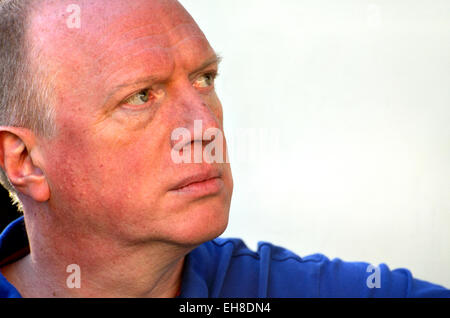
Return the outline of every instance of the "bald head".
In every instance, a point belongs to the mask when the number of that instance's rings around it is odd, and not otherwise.
[[[70,0],[58,1],[46,0],[44,5],[35,8],[30,17],[29,39],[35,51],[40,53],[41,60],[45,61],[46,67],[53,76],[58,100],[56,107],[63,104],[68,100],[74,100],[81,95],[92,98],[92,104],[100,105],[114,92],[111,84],[122,85],[128,80],[136,79],[145,67],[147,75],[162,76],[162,66],[168,71],[174,68],[172,55],[183,53],[185,59],[191,59],[200,52],[174,50],[175,47],[182,46],[187,34],[191,39],[196,38],[202,54],[215,55],[196,23],[180,4],[174,0],[136,0],[132,1],[114,0],[92,1],[74,1]],[[152,52],[152,59],[143,61],[143,56]],[[106,95],[97,94],[105,89],[109,90]]]
[[[46,78],[52,83],[54,119],[57,132],[50,138],[38,138],[30,143],[27,166],[13,165],[10,174],[21,188],[30,210],[45,209],[61,223],[78,224],[89,233],[100,233],[129,241],[158,240],[189,244],[217,237],[226,228],[233,185],[230,166],[226,163],[179,164],[172,160],[172,132],[182,127],[193,131],[195,122],[202,121],[202,137],[210,129],[223,130],[222,106],[216,94],[214,81],[218,71],[219,59],[195,21],[176,0],[105,0],[99,1],[47,0],[36,2],[29,16],[27,38],[32,47],[30,64],[37,69],[45,66]],[[201,176],[215,180],[198,191],[181,193],[174,189],[181,183]],[[209,143],[197,140],[192,142],[204,147]],[[25,173],[29,174],[29,178],[20,177]],[[227,153],[224,142],[222,153]]]
[[[180,23],[196,24],[178,2],[170,0],[137,1],[107,0],[92,1],[54,0],[0,0],[0,126],[24,127],[41,136],[50,137],[56,133],[57,125],[55,118],[55,108],[81,93],[94,93],[108,78],[102,77],[110,66],[118,61],[117,52],[127,48],[122,44],[132,37],[138,37],[149,28],[154,29],[155,34]],[[20,203],[15,188],[10,183],[2,168],[0,170],[0,182],[10,193],[16,203]],[[120,34],[120,38],[112,40],[112,36]],[[142,38],[138,40],[144,43],[146,39]],[[128,59],[134,59],[131,53]],[[86,84],[86,78],[92,79]]]

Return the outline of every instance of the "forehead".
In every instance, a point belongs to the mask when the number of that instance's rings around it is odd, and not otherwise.
[[[173,68],[175,61],[191,61],[196,58],[208,58],[213,52],[202,32],[191,17],[177,1],[167,0],[107,0],[85,1],[62,0],[54,1],[48,0],[34,10],[31,16],[30,39],[34,47],[38,49],[40,53],[50,57],[48,61],[54,62],[59,69],[59,64],[70,65],[73,71],[79,74],[85,71],[91,74],[102,74],[106,76],[113,76],[124,67],[145,66],[150,73],[162,67]],[[80,28],[70,26],[70,22],[79,17]],[[79,8],[79,12],[68,9],[73,7],[73,3]]]

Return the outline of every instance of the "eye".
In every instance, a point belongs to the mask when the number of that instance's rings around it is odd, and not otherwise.
[[[213,86],[215,78],[217,77],[217,73],[207,73],[200,76],[195,80],[194,85],[195,87],[200,88],[205,88]]]
[[[144,90],[143,90],[131,96],[127,99],[124,102],[124,104],[136,106],[138,106],[146,104],[150,99],[150,90],[148,89]]]

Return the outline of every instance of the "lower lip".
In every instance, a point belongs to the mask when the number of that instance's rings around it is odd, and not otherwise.
[[[184,195],[201,196],[206,196],[216,194],[222,189],[224,184],[222,178],[214,178],[201,182],[193,183],[185,187],[170,191],[175,193]]]

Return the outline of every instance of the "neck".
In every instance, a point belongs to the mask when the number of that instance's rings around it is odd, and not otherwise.
[[[78,228],[74,229],[60,224],[54,224],[51,219],[42,220],[30,219],[25,218],[30,245],[30,254],[19,261],[2,269],[4,274],[24,297],[140,297],[176,297],[181,285],[182,273],[185,255],[193,248],[180,246],[165,242],[143,242],[132,244],[126,244],[117,241],[112,238],[98,236],[94,233],[81,233]],[[70,271],[70,264],[76,264],[81,271]],[[80,288],[75,284],[78,280]]]

